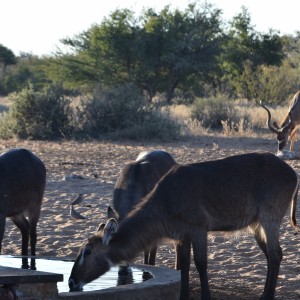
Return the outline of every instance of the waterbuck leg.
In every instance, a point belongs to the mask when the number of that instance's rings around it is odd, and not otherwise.
[[[193,233],[193,234],[191,238],[192,240],[193,251],[194,257],[194,261],[199,274],[201,286],[201,299],[204,300],[210,300],[211,296],[208,282],[207,267],[207,232],[203,230]]]
[[[178,271],[180,265],[181,275],[181,281],[180,296],[180,300],[185,300],[189,299],[189,273],[190,267],[191,245],[190,236],[185,236],[176,246],[176,267]]]
[[[150,251],[149,255],[149,259],[148,264],[151,265],[155,265],[155,262],[157,250],[157,246],[154,246]]]
[[[28,217],[29,215],[29,230],[30,240],[31,252],[31,256],[35,257],[36,255],[37,234],[37,225],[39,217],[39,211],[36,211],[34,215],[32,217],[32,215],[29,211]],[[30,269],[32,270],[36,270],[36,267],[35,260],[33,257],[31,260]]]
[[[150,256],[149,251],[145,250],[144,253],[144,264],[149,264],[149,254]]]
[[[29,224],[30,241],[31,249],[31,255],[34,256],[36,255],[36,251],[37,235],[37,231],[36,233],[37,226],[37,222],[38,221],[34,222],[31,220]]]
[[[296,128],[291,132],[290,137],[290,151],[294,151],[294,143],[296,138],[297,132],[297,128]]]
[[[6,219],[5,214],[0,214],[0,252],[1,254],[2,246],[2,242],[4,234],[5,228]]]
[[[41,207],[42,200],[42,196],[37,198],[40,200],[36,201],[40,204],[36,204],[28,209],[29,229],[30,238],[31,252],[31,256],[35,256],[36,254],[37,233],[37,224],[39,219]]]
[[[260,299],[265,300],[274,299],[275,295],[275,292],[277,281],[280,265],[282,258],[282,250],[279,244],[279,229],[276,225],[276,230],[275,232],[274,227],[271,229],[269,231],[267,227],[264,231],[260,226],[255,232],[255,238],[259,246],[265,254],[267,261],[267,276],[264,291]],[[265,238],[263,237],[265,233]]]
[[[21,252],[22,256],[26,256],[28,255],[28,251],[29,233],[29,223],[23,214],[22,214],[15,216],[11,217],[11,219],[13,222],[19,229],[21,233],[22,237],[22,250]],[[29,268],[28,259],[23,257],[22,260],[22,268],[28,269]]]

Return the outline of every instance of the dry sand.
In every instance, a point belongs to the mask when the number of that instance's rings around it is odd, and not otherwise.
[[[107,205],[111,204],[114,184],[122,167],[126,164],[134,160],[141,151],[155,149],[163,149],[171,153],[178,163],[186,163],[209,160],[247,152],[268,151],[274,152],[276,148],[276,142],[273,136],[266,135],[252,138],[230,137],[209,135],[166,144],[126,142],[120,143],[104,142],[60,142],[6,141],[2,141],[0,147],[1,151],[16,147],[24,147],[30,149],[44,161],[47,169],[47,185],[38,228],[37,256],[75,257],[80,246],[97,228],[100,222],[105,221]],[[209,236],[208,263],[208,269],[213,299],[258,299],[262,292],[266,275],[266,260],[256,244],[252,236]],[[281,242],[284,256],[281,267],[277,288],[276,299],[300,299],[300,269],[299,242],[300,236],[294,235],[287,216],[284,220],[281,232]],[[5,236],[3,242],[3,254],[20,254],[21,238],[20,234],[11,221],[7,220]],[[165,242],[159,247],[157,261],[157,265],[173,267],[175,258],[172,242]],[[74,220],[69,217],[69,204],[79,193],[84,193],[84,202],[75,209],[87,218],[84,220]],[[192,262],[190,277],[191,285],[191,299],[200,299],[198,274]],[[300,172],[300,160],[294,160],[287,162]],[[66,180],[66,175],[81,175],[83,179]],[[142,263],[142,254],[136,259],[137,263]],[[298,213],[298,221],[300,224],[300,213]]]

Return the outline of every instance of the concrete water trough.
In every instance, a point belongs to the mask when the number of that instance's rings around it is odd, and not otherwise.
[[[134,274],[133,283],[118,285],[120,282],[117,277],[117,271],[113,271],[112,275],[109,280],[115,282],[109,287],[103,286],[99,288],[96,282],[82,292],[68,292],[66,286],[73,262],[55,258],[40,259],[36,258],[36,266],[37,270],[25,270],[18,267],[21,263],[20,257],[15,257],[0,255],[0,296],[5,295],[10,291],[14,293],[20,300],[59,300],[83,299],[88,300],[96,299],[107,300],[125,300],[123,299],[138,300],[144,299],[151,300],[173,300],[179,298],[180,286],[180,272],[172,269],[145,265],[132,264]],[[105,282],[105,275],[96,281]]]

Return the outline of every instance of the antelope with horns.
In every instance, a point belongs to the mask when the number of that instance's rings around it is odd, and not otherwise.
[[[31,255],[35,256],[36,250],[37,234],[36,229],[40,214],[41,206],[46,183],[46,168],[41,160],[27,149],[13,149],[0,155],[0,242],[0,252],[5,229],[6,217],[9,217],[21,232],[22,238],[22,256],[28,256],[28,250],[29,237],[30,237]],[[23,257],[23,268],[28,268],[28,260]],[[35,268],[33,259],[31,268]],[[26,212],[28,216],[28,221],[25,216]]]
[[[176,163],[173,157],[168,152],[160,150],[154,150],[152,151],[144,152],[140,153],[135,161],[128,164],[122,169],[114,188],[113,199],[113,206],[116,212],[116,214],[109,206],[108,213],[108,218],[113,218],[120,222],[124,219],[129,212],[134,208],[136,204],[140,202],[142,198],[152,190],[156,183],[160,180],[162,176],[166,174]],[[144,250],[144,263],[147,264],[154,265],[156,256],[157,245],[153,245],[150,250]]]
[[[282,220],[290,204],[292,204],[290,216],[293,227],[298,230],[295,217],[298,187],[298,177],[295,171],[286,163],[271,153],[251,153],[229,157],[224,159],[173,167],[159,182],[155,187],[120,224],[118,230],[114,230],[117,226],[112,218],[106,226],[83,245],[74,263],[69,280],[69,286],[71,291],[81,290],[84,285],[100,276],[108,271],[112,265],[118,264],[123,261],[130,261],[141,251],[158,240],[165,237],[181,241],[183,246],[179,254],[181,266],[181,281],[180,300],[189,299],[189,282],[190,248],[192,244],[195,265],[199,273],[201,285],[201,299],[211,299],[207,270],[207,238],[208,232],[219,231],[234,231],[247,229],[252,232],[257,243],[267,258],[267,277],[264,290],[261,299],[274,299],[276,284],[282,256],[282,250],[279,244],[279,231]]]
[[[287,114],[283,120],[280,126],[274,121],[272,126],[271,121],[271,114],[269,109],[261,102],[261,106],[266,110],[268,115],[267,124],[269,129],[277,135],[278,145],[278,151],[282,151],[287,144],[290,139],[290,151],[294,151],[294,144],[296,137],[298,127],[300,124],[300,91],[298,91],[293,97],[291,101],[289,109]]]

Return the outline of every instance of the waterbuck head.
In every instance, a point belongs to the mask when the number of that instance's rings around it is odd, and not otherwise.
[[[275,122],[274,121],[272,126],[271,121],[271,114],[269,109],[261,102],[260,101],[260,105],[266,110],[268,115],[267,122],[268,128],[277,135],[278,147],[278,151],[282,151],[287,144],[288,143],[290,131],[293,129],[293,123],[291,119],[291,114],[290,110],[289,113],[284,122],[282,127],[279,127],[277,123]]]
[[[68,281],[69,285],[70,291],[78,291],[82,290],[84,285],[94,280],[105,273],[110,269],[111,265],[109,260],[106,255],[108,248],[108,244],[112,236],[118,229],[118,224],[115,219],[111,218],[107,222],[106,224],[101,224],[95,234],[89,238],[87,242],[80,248],[79,252],[75,261]]]

